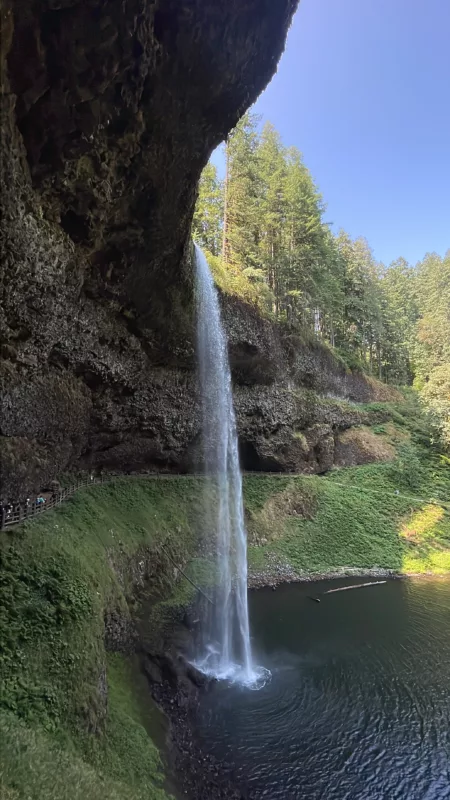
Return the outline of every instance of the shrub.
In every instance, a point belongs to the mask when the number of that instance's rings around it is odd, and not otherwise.
[[[416,449],[412,444],[405,442],[398,446],[397,451],[397,458],[392,467],[392,479],[401,485],[411,489],[416,489],[420,483],[421,473],[421,466]]]
[[[420,393],[421,400],[430,420],[437,437],[440,437],[446,448],[450,448],[450,364],[444,364],[432,370],[429,376],[428,382],[425,383]]]

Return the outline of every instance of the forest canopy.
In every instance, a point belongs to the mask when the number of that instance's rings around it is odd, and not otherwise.
[[[262,313],[282,323],[300,328],[334,347],[350,368],[363,370],[390,383],[407,384],[414,382],[441,438],[450,446],[450,249],[443,258],[431,251],[418,264],[412,265],[400,257],[387,266],[376,261],[368,243],[363,237],[353,239],[342,229],[335,234],[325,216],[325,203],[297,148],[284,146],[279,134],[269,121],[260,129],[260,118],[248,112],[230,134],[225,146],[226,172],[224,179],[219,177],[216,167],[210,162],[202,173],[193,225],[194,238],[205,251],[219,288],[257,305]]]

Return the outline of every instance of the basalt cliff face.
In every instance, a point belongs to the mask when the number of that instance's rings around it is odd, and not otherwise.
[[[188,470],[195,465],[200,430],[196,401],[194,317],[189,235],[199,175],[212,149],[221,141],[274,73],[297,0],[230,0],[226,4],[203,0],[181,3],[171,0],[44,0],[17,0],[3,6],[1,56],[1,248],[2,252],[1,319],[1,497],[15,499],[32,492],[65,470],[81,468]],[[329,409],[318,415],[297,389],[302,387],[363,400],[374,394],[366,380],[346,374],[322,348],[300,343],[233,299],[223,298],[236,391],[236,404],[244,465],[250,468],[323,470],[332,464],[335,432],[353,423],[347,411],[338,420]]]

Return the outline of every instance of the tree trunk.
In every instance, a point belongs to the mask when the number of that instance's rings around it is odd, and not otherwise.
[[[381,346],[379,340],[377,343],[377,350],[378,368],[378,372],[379,378],[381,381],[382,377],[382,369],[381,350]]]
[[[222,248],[222,257],[225,264],[228,264],[230,259],[229,247],[228,230],[229,223],[228,218],[228,200],[229,178],[229,152],[228,139],[225,142],[225,156],[226,166],[224,186],[224,206],[223,225]]]

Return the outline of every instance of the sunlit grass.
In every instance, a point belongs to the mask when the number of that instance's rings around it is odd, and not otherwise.
[[[402,571],[405,574],[429,574],[444,575],[450,572],[450,550],[442,552],[431,551],[425,554],[413,553],[406,553],[403,560]]]
[[[437,505],[427,504],[417,511],[413,512],[407,520],[403,521],[400,527],[400,535],[404,542],[405,549],[403,558],[402,573],[425,573],[444,574],[450,571],[450,518],[443,507]]]
[[[418,544],[422,541],[426,539],[434,538],[437,532],[437,525],[443,518],[445,513],[443,508],[436,505],[428,504],[418,511],[413,513],[411,517],[400,526],[400,535],[409,541],[413,541]]]

